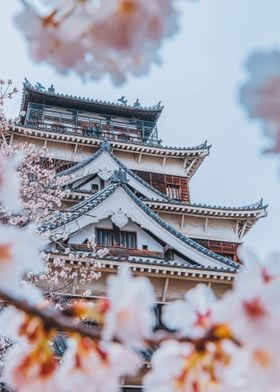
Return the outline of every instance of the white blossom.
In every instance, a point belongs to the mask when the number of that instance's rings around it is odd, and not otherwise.
[[[155,323],[155,316],[153,310],[155,302],[155,298],[152,286],[148,279],[143,277],[133,277],[131,272],[127,267],[122,268],[117,276],[112,276],[108,278],[107,286],[108,308],[104,315],[105,323],[103,334],[104,339],[108,340],[115,337],[119,339],[123,342],[131,346],[143,346],[144,340],[150,337]]]
[[[25,344],[17,344],[10,349],[5,359],[5,365],[3,375],[5,382],[12,388],[20,392],[60,392],[61,390],[55,372],[56,367],[55,360],[50,351],[49,357],[46,352],[40,357],[35,348],[32,353],[32,346]]]
[[[141,364],[141,360],[135,353],[120,345],[113,343],[107,344],[94,342],[87,338],[83,338],[80,340],[69,340],[69,346],[63,358],[61,366],[59,370],[59,378],[61,385],[61,390],[68,392],[74,392],[78,391],[89,392],[119,392],[120,378],[126,376],[135,374],[139,369]]]
[[[194,338],[203,336],[212,325],[212,312],[216,299],[214,292],[207,286],[199,283],[199,285],[185,293],[185,299],[176,301],[163,307],[163,313],[162,317],[163,321],[168,328],[180,331],[183,335]]]
[[[4,225],[0,225],[0,288],[8,291],[19,289],[19,285],[25,273],[29,271],[39,271],[43,269],[42,261],[38,250],[44,245],[44,241],[34,233],[34,228],[33,226],[26,228],[20,228]]]
[[[215,355],[210,356],[197,353],[192,345],[188,343],[181,343],[173,339],[162,344],[160,348],[155,352],[152,358],[151,365],[152,370],[144,377],[143,384],[146,392],[220,392],[220,385],[215,378]]]
[[[22,154],[15,154],[11,157],[8,157],[0,152],[0,202],[5,208],[9,210],[13,213],[17,213],[21,210],[22,206],[19,193],[20,191],[21,182],[19,174],[17,169],[20,164],[22,160]]]
[[[280,51],[272,51],[270,52],[257,52],[251,55],[247,62],[247,68],[250,75],[250,79],[242,87],[240,91],[240,99],[246,108],[250,117],[262,120],[265,135],[271,139],[272,144],[268,151],[280,153]]]
[[[70,70],[74,70],[84,78],[98,79],[105,74],[109,74],[116,83],[123,83],[129,73],[137,75],[147,72],[151,62],[158,63],[159,59],[157,53],[164,38],[172,36],[177,31],[177,13],[174,7],[175,0],[105,0],[98,2],[91,0],[83,2],[76,0],[70,0],[67,2],[59,3],[49,10],[49,14],[41,16],[36,9],[27,2],[23,1],[24,10],[16,18],[16,24],[24,33],[29,43],[32,56],[36,61],[45,61],[51,64],[60,72],[64,73]]]

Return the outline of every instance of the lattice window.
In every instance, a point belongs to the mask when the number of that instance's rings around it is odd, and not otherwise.
[[[121,247],[129,249],[136,249],[137,247],[137,237],[135,232],[121,231],[117,228],[113,229],[115,230],[103,229],[97,229],[96,232],[96,237],[97,245],[108,247]]]
[[[98,184],[91,184],[91,189],[92,193],[94,193],[98,192],[99,188]]]
[[[178,185],[171,184],[167,184],[166,187],[166,193],[168,197],[175,199],[180,199],[180,186]]]

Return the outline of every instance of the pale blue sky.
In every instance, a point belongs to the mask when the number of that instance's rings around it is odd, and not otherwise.
[[[54,84],[58,91],[70,94],[108,100],[114,100],[125,94],[131,103],[138,97],[143,104],[152,105],[161,100],[165,108],[159,123],[160,136],[166,145],[189,146],[200,144],[206,139],[213,145],[210,155],[205,161],[191,182],[192,201],[226,205],[241,205],[257,201],[262,197],[269,205],[269,216],[258,223],[246,237],[246,242],[261,254],[265,255],[280,248],[279,237],[280,205],[280,159],[273,157],[264,157],[261,153],[267,142],[262,135],[260,122],[249,121],[243,108],[238,102],[238,87],[246,78],[245,61],[250,52],[259,49],[279,48],[280,44],[280,0],[202,0],[184,5],[182,0],[181,32],[172,40],[164,44],[161,51],[163,64],[160,68],[154,67],[150,74],[138,79],[130,79],[122,88],[116,88],[107,80],[85,84],[75,76],[61,76],[48,66],[34,64],[28,55],[26,43],[13,24],[12,17],[20,5],[18,0],[2,1],[0,31],[0,78],[12,78],[19,89],[25,76],[32,82],[40,81],[44,85]],[[9,116],[18,114],[20,95],[7,106]]]

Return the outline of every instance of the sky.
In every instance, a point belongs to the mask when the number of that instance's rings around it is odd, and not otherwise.
[[[26,42],[13,23],[13,16],[21,8],[19,0],[2,0],[0,30],[0,78],[11,78],[20,90],[25,76],[33,83],[39,82],[47,87],[53,84],[58,92],[110,101],[115,101],[124,94],[132,104],[137,97],[144,106],[154,105],[161,101],[165,107],[159,122],[159,135],[165,146],[195,146],[207,140],[212,145],[211,152],[190,182],[191,201],[217,205],[236,206],[254,203],[262,198],[269,205],[267,218],[258,222],[245,238],[245,243],[263,257],[275,251],[280,251],[279,231],[280,213],[280,156],[263,156],[262,151],[269,143],[262,134],[260,122],[249,119],[238,98],[238,88],[248,77],[245,66],[246,60],[252,51],[276,49],[280,47],[280,0],[200,0],[192,2],[181,1],[180,32],[172,39],[164,42],[161,49],[162,66],[154,66],[149,74],[137,79],[131,77],[122,87],[116,87],[106,78],[99,82],[89,82],[85,83],[73,74],[62,76],[48,65],[36,64],[30,58]],[[9,116],[15,116],[19,111],[21,93],[16,98],[8,103],[6,109]]]

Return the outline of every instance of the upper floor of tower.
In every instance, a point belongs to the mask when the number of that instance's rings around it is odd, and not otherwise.
[[[125,97],[122,97],[115,103],[77,97],[56,93],[53,85],[46,90],[39,82],[34,86],[25,79],[23,92],[23,96],[21,108],[21,124],[31,127],[48,129],[50,131],[87,136],[115,141],[121,141],[139,144],[160,145],[157,129],[157,121],[161,113],[163,108],[160,103],[152,107],[143,107],[137,99],[133,105],[128,105]]]

